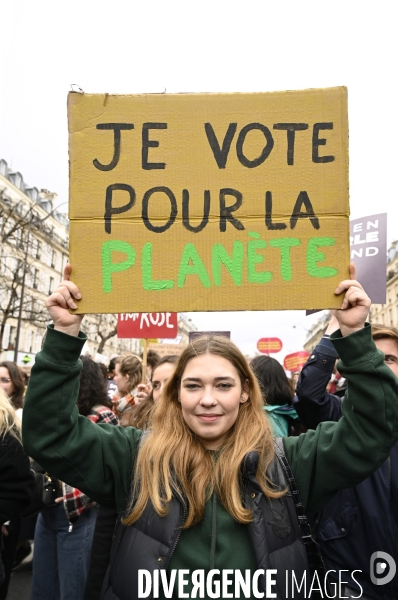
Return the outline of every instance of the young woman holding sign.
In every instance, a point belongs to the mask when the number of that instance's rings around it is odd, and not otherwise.
[[[174,581],[174,597],[221,597],[249,597],[292,597],[292,570],[298,583],[307,575],[307,593],[312,577],[305,544],[311,545],[302,508],[311,513],[319,510],[338,489],[354,485],[374,471],[388,457],[389,449],[398,437],[398,382],[374,345],[366,318],[371,302],[357,280],[346,280],[338,285],[335,294],[345,293],[342,309],[336,313],[341,328],[332,338],[341,359],[339,371],[349,375],[350,387],[343,406],[344,417],[337,423],[326,423],[298,437],[282,438],[275,445],[257,382],[242,353],[226,338],[199,338],[185,349],[155,411],[152,429],[143,438],[140,429],[95,425],[78,415],[76,405],[81,349],[86,338],[79,330],[82,316],[69,313],[81,296],[77,287],[68,279],[72,269],[68,265],[63,282],[46,302],[54,324],[49,327],[43,351],[37,355],[27,394],[24,417],[24,440],[26,452],[38,460],[48,471],[81,490],[104,506],[115,507],[124,515],[115,536],[110,565],[101,596],[105,599],[129,600],[140,597],[160,597]],[[290,466],[301,496],[303,506],[292,495],[288,480]],[[294,597],[308,597],[303,588]]]

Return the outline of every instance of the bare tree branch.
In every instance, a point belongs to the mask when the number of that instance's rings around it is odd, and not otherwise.
[[[33,227],[37,229],[42,226],[44,219],[39,221],[33,206],[26,207],[25,202],[10,202],[2,190],[0,194],[0,346],[2,346],[5,328],[8,320],[12,318],[18,318],[20,309],[22,309],[22,318],[24,322],[31,323],[37,327],[44,326],[48,318],[44,306],[44,301],[40,297],[39,292],[29,289],[22,300],[20,296],[24,271],[26,269],[26,276],[32,280],[32,263],[35,259],[29,258],[26,267],[24,259],[29,241],[29,229]]]
[[[98,315],[96,322],[94,335],[96,335],[100,340],[100,342],[97,351],[101,355],[106,343],[106,342],[117,334],[117,321],[116,317],[112,315],[111,323],[107,322],[105,315]]]

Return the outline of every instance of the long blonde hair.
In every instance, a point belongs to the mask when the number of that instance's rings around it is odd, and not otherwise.
[[[193,341],[184,351],[179,360],[174,374],[169,380],[153,414],[152,430],[139,449],[133,481],[132,499],[128,514],[123,520],[124,525],[131,525],[140,518],[149,500],[159,516],[166,516],[173,493],[179,496],[186,505],[187,513],[184,529],[194,525],[203,518],[206,503],[214,491],[225,509],[236,521],[246,524],[252,521],[252,512],[243,506],[241,468],[244,457],[251,451],[257,451],[259,455],[257,479],[265,495],[274,498],[279,497],[286,492],[276,488],[266,475],[267,468],[275,456],[271,428],[263,409],[264,403],[258,383],[245,358],[236,346],[225,337],[211,337],[205,336]],[[215,460],[214,454],[205,449],[184,420],[178,397],[178,390],[188,361],[203,354],[212,354],[229,360],[239,373],[241,383],[249,393],[249,399],[240,405],[238,416]]]
[[[21,440],[21,423],[7,395],[1,386],[0,388],[0,439],[4,438],[7,434],[11,434],[18,439]]]

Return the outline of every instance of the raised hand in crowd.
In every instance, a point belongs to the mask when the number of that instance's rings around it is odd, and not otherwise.
[[[337,320],[342,336],[344,337],[363,328],[367,318],[370,309],[371,301],[360,283],[356,279],[356,269],[354,263],[351,263],[349,268],[350,270],[350,279],[340,282],[335,291],[335,294],[342,294],[345,290],[345,295],[340,310],[334,311],[334,316]]]

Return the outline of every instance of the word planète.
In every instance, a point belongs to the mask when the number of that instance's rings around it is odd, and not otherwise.
[[[149,242],[145,243],[140,252],[140,260],[137,266],[137,250],[129,243],[122,240],[110,240],[102,243],[102,272],[103,292],[108,293],[112,292],[114,275],[134,267],[141,268],[142,289],[148,291],[162,291],[175,288],[183,288],[187,283],[188,276],[196,276],[204,288],[219,287],[227,274],[237,287],[241,286],[245,277],[249,284],[267,284],[273,279],[275,273],[265,269],[267,252],[279,252],[279,269],[282,280],[287,282],[292,280],[293,275],[292,271],[291,252],[305,252],[305,263],[308,274],[315,278],[327,278],[335,275],[339,272],[333,267],[318,264],[326,260],[325,253],[320,249],[335,245],[335,239],[330,237],[311,237],[304,248],[300,239],[295,237],[288,237],[273,239],[268,242],[255,232],[248,232],[250,239],[245,243],[239,240],[233,241],[231,253],[220,243],[213,244],[211,254],[211,267],[206,267],[194,243],[185,243],[174,279],[153,279],[153,245]],[[114,252],[125,254],[125,259],[116,262]],[[160,256],[156,259],[160,261],[165,257]]]

